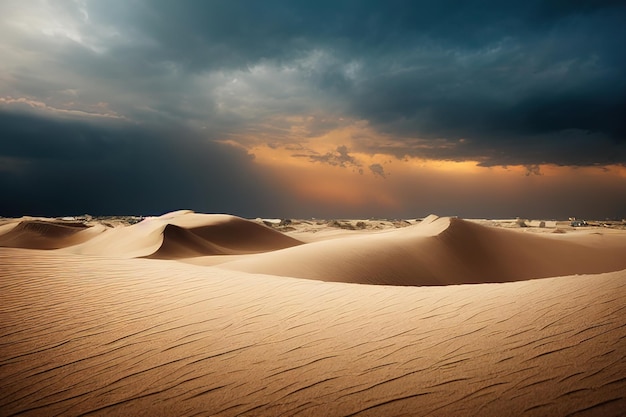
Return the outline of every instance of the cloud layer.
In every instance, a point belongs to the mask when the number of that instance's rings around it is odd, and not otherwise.
[[[127,190],[118,211],[172,206],[156,197],[143,200],[121,185],[129,175],[149,184],[149,178],[212,178],[216,175],[253,192],[259,188],[246,178],[262,178],[250,156],[254,147],[265,146],[312,165],[343,167],[376,179],[389,179],[389,157],[399,162],[407,158],[446,161],[474,161],[484,167],[525,165],[530,173],[541,173],[540,165],[578,167],[626,164],[626,56],[622,50],[626,32],[626,5],[619,1],[548,2],[454,1],[427,2],[403,1],[193,1],[7,1],[0,3],[0,54],[0,145],[0,184],[17,196],[5,213],[16,213],[38,204],[19,197],[19,187],[34,187],[39,178],[46,184],[65,171],[77,187],[82,177],[93,176]],[[233,208],[244,202],[225,188],[212,190],[229,204],[208,207],[201,205],[202,184],[175,188],[168,200],[202,209]],[[99,199],[85,209],[104,204]],[[166,162],[171,154],[180,163]],[[70,201],[58,209],[70,210]]]

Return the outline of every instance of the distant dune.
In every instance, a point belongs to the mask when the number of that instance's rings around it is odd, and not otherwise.
[[[95,227],[88,231],[89,226],[79,222],[59,222],[35,220],[25,220],[21,221],[15,221],[0,227],[0,247],[10,247],[36,249],[56,249],[78,244],[93,238],[93,231],[101,228]]]
[[[290,231],[227,215],[210,215],[181,211],[117,227],[96,220],[8,219],[0,225],[0,416],[98,415],[349,416],[441,415],[619,416],[626,408],[626,231],[594,228],[556,233],[540,233],[492,227],[460,219],[431,217],[408,223],[367,221],[355,222],[284,223]]]

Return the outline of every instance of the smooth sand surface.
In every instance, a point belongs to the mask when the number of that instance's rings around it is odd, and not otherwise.
[[[296,229],[286,235],[255,222],[224,215],[205,215],[180,211],[124,227],[106,227],[94,220],[85,227],[43,219],[21,219],[0,224],[0,381],[0,415],[247,415],[251,416],[512,415],[623,415],[626,403],[626,232],[597,229],[559,234],[504,230],[457,219],[430,217],[411,226],[378,230],[347,231],[318,239]]]

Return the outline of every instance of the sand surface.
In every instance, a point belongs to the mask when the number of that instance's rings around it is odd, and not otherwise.
[[[599,228],[545,230],[496,227],[489,223],[431,216],[421,221],[304,222],[265,226],[263,221],[250,221],[227,215],[206,215],[181,211],[131,224],[93,220],[7,219],[0,222],[0,415],[246,415],[359,416],[404,415],[623,415],[626,408],[626,230]]]

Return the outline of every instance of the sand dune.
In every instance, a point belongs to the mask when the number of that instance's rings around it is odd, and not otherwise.
[[[0,247],[10,247],[40,249],[56,249],[74,245],[87,241],[104,230],[102,226],[92,228],[80,222],[60,222],[36,220],[22,220],[3,225],[0,229]]]
[[[207,215],[182,210],[121,227],[109,227],[95,221],[84,224],[43,219],[7,220],[0,228],[0,276],[0,416],[78,415],[361,416],[432,415],[619,416],[626,408],[626,231],[598,229],[561,234],[531,233],[490,227],[458,219],[430,217],[415,225],[384,230],[333,230],[326,234],[318,223],[312,232],[292,231],[291,237],[263,225],[229,215]]]
[[[188,211],[178,211],[158,217],[147,218],[141,222],[130,226],[111,229],[87,242],[65,249],[70,253],[131,258],[136,257],[148,257],[162,259],[207,255],[252,253],[280,249],[300,244],[301,242],[257,223],[234,216],[201,214]]]
[[[357,416],[404,415],[554,415],[621,415],[626,407],[626,273],[620,272],[600,275],[563,277],[509,283],[430,287],[369,286],[246,274],[161,260],[96,258],[51,251],[0,249],[0,318],[0,348],[0,415],[248,415]]]
[[[559,235],[527,233],[482,225],[460,219],[429,216],[417,225],[378,232],[333,234],[305,244],[301,241],[260,224],[233,216],[200,214],[187,211],[179,211],[147,219],[131,226],[112,228],[87,227],[82,224],[67,224],[39,221],[23,221],[0,236],[0,245],[36,249],[64,248],[69,253],[130,258],[177,259],[190,263],[246,272],[331,281],[372,284],[424,286],[490,282],[505,282],[565,275],[609,272],[626,269],[626,234],[601,232]]]
[[[193,256],[242,254],[271,251],[301,245],[300,241],[253,222],[236,217],[232,217],[226,221],[203,226],[186,229],[170,224],[165,227],[163,242],[160,248],[149,257],[159,259],[175,259]]]
[[[234,260],[222,257],[220,267],[239,271],[333,281],[374,284],[399,285],[441,285],[489,282],[504,282],[564,275],[609,272],[626,268],[626,234],[592,234],[563,236],[529,234],[483,226],[459,219],[430,217],[420,224],[383,233],[362,235],[311,243],[306,245]],[[203,260],[197,259],[190,262],[202,265]],[[215,263],[212,259],[206,263]]]

